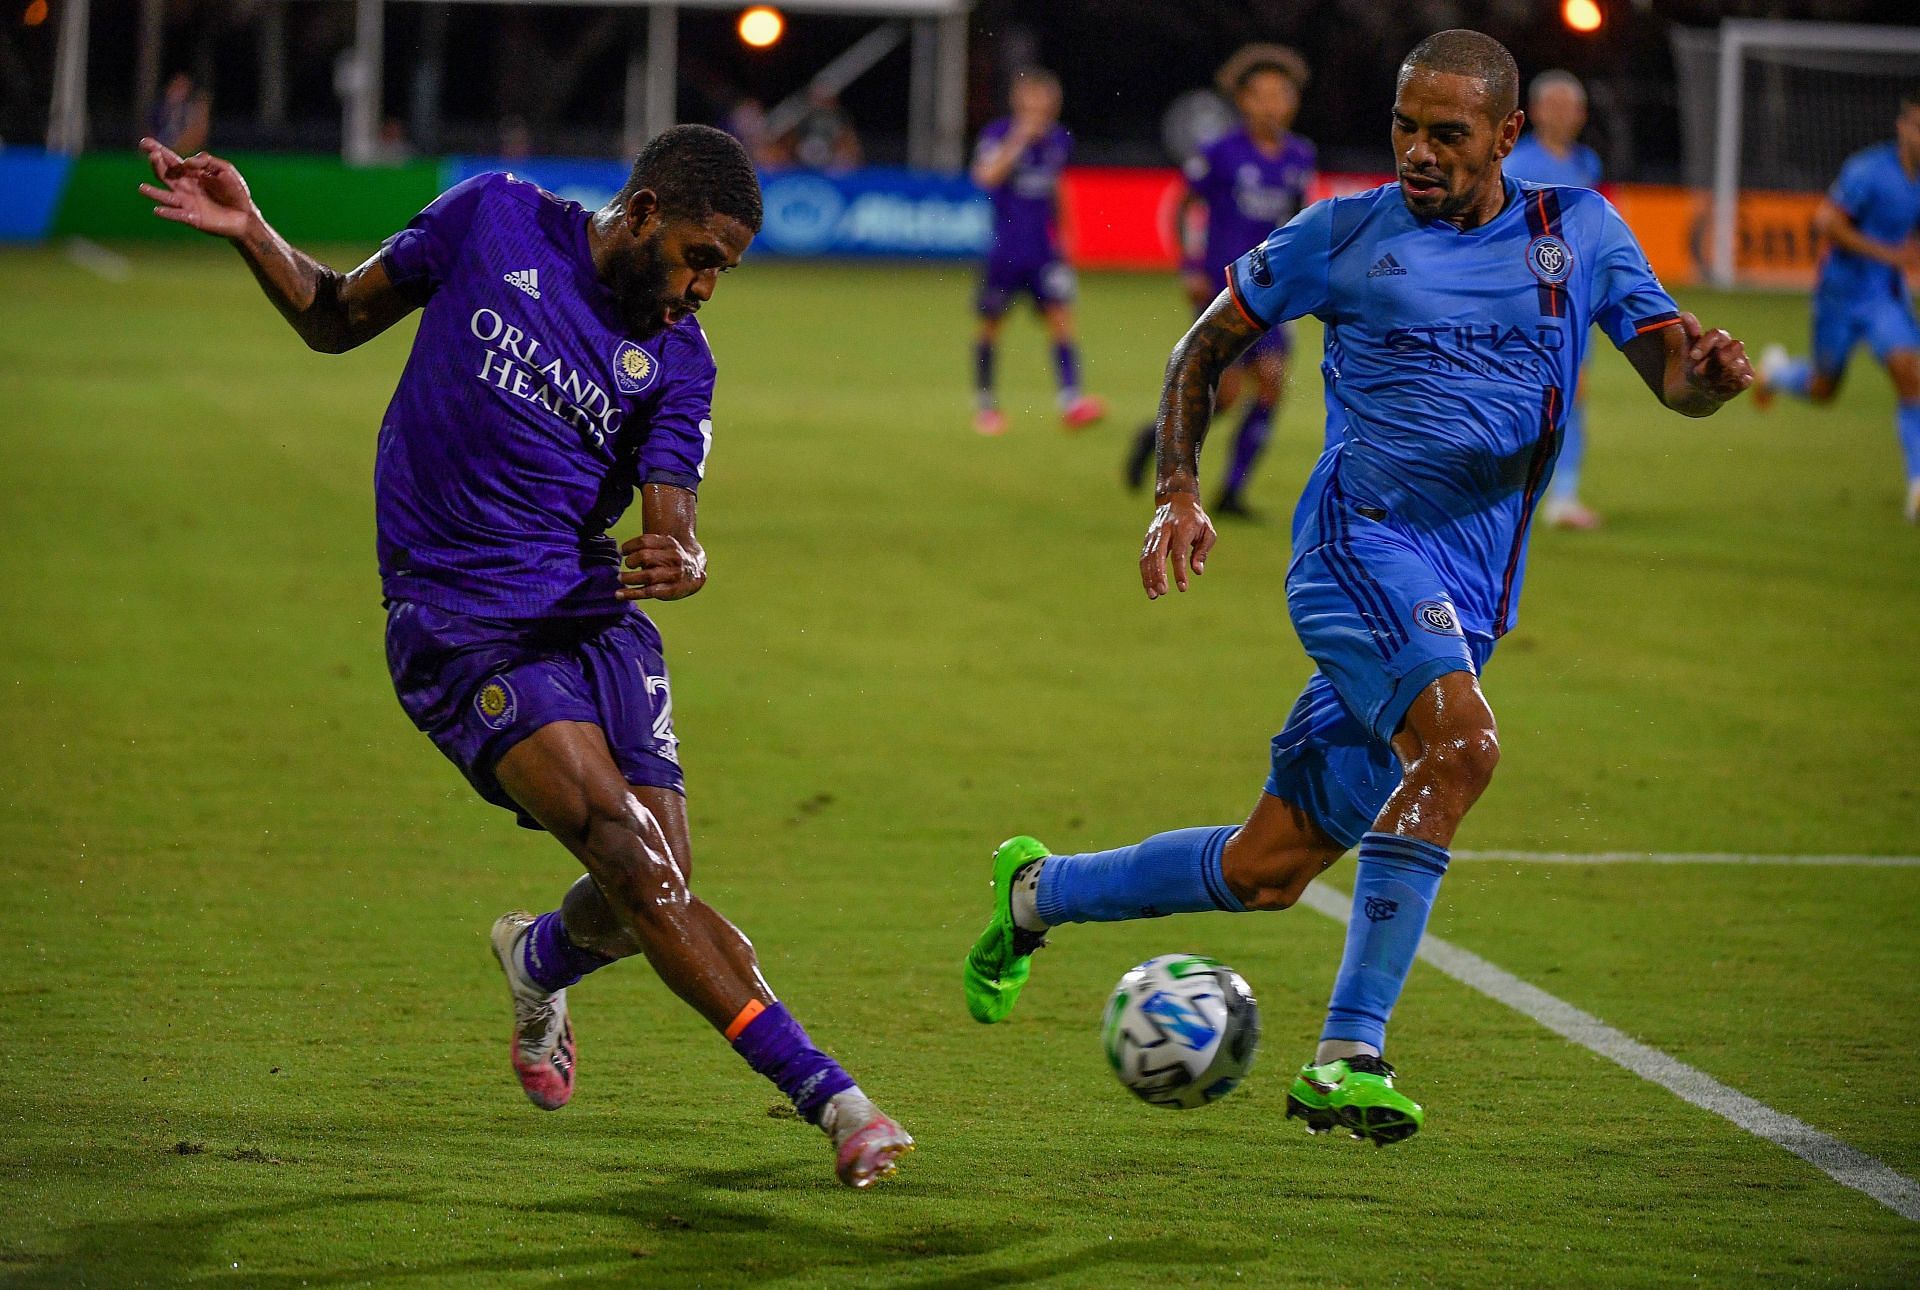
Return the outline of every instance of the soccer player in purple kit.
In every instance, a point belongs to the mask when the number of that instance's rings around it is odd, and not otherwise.
[[[661,638],[637,601],[684,599],[707,582],[706,558],[695,534],[696,498],[710,443],[715,364],[695,317],[759,230],[762,208],[755,170],[737,140],[704,126],[675,126],[646,144],[619,194],[593,212],[504,173],[481,174],[450,189],[357,269],[341,274],[292,247],[267,224],[234,166],[204,153],[185,159],[151,139],[141,142],[159,183],[140,185],[160,216],[229,240],[292,328],[317,352],[343,353],[421,308],[419,329],[379,435],[374,490],[390,669],[402,706],[485,798],[561,841],[586,869],[551,913],[503,915],[490,938],[513,999],[512,1066],[534,1104],[555,1111],[572,1097],[576,1056],[565,991],[585,974],[636,953],[832,1140],[839,1180],[860,1189],[891,1173],[912,1142],[805,1033],[769,989],[747,938],[689,889],[692,850]],[[617,545],[609,534],[640,490],[643,532]]]
[[[1011,115],[986,125],[979,138],[970,175],[990,195],[994,228],[975,307],[980,319],[975,348],[975,430],[984,435],[1001,435],[1008,425],[995,393],[996,348],[1004,316],[1018,294],[1032,297],[1052,337],[1058,384],[1058,405],[1063,425],[1074,430],[1098,421],[1105,413],[1103,401],[1082,391],[1071,308],[1076,292],[1075,276],[1059,245],[1057,230],[1059,180],[1072,147],[1071,135],[1059,122],[1062,95],[1058,80],[1051,72],[1031,67],[1015,74],[1010,91]]]
[[[1253,44],[1237,50],[1215,76],[1219,91],[1231,98],[1243,124],[1204,147],[1184,168],[1187,185],[1176,219],[1180,235],[1186,235],[1188,208],[1205,208],[1205,240],[1182,261],[1182,284],[1196,317],[1218,296],[1227,267],[1304,207],[1318,167],[1315,145],[1290,131],[1309,77],[1308,63],[1295,51],[1279,44]],[[1273,327],[1221,378],[1217,410],[1229,409],[1239,398],[1243,373],[1252,371],[1255,394],[1241,418],[1227,474],[1214,505],[1213,514],[1249,518],[1244,492],[1267,441],[1284,385],[1292,331],[1285,325]],[[1141,488],[1154,451],[1155,427],[1150,421],[1136,435],[1125,470],[1130,488]]]

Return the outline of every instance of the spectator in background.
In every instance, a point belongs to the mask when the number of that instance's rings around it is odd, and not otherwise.
[[[210,121],[210,95],[197,89],[193,80],[185,71],[177,71],[170,77],[158,102],[150,113],[149,134],[177,153],[188,156],[203,150],[207,144]]]
[[[1587,96],[1581,81],[1568,71],[1553,69],[1537,75],[1529,85],[1527,116],[1531,129],[1516,144],[1505,164],[1505,173],[1517,179],[1543,184],[1597,189],[1602,181],[1602,163],[1594,150],[1578,141],[1587,121]],[[1602,517],[1583,503],[1578,494],[1579,476],[1584,454],[1584,384],[1582,380],[1566,417],[1564,442],[1541,514],[1552,527],[1585,531],[1599,527]]]
[[[857,168],[862,160],[861,143],[851,120],[841,108],[836,93],[809,87],[807,111],[789,135],[792,162],[798,166],[823,171],[843,171]]]
[[[508,161],[526,160],[533,152],[531,133],[524,119],[517,116],[509,116],[502,121],[498,155],[501,160]]]
[[[756,98],[749,96],[739,99],[727,115],[723,128],[741,143],[756,166],[763,169],[780,164],[782,158],[769,133],[764,105]]]

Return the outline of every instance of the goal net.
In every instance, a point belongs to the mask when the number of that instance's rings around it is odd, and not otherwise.
[[[1673,34],[1687,183],[1713,192],[1705,249],[1710,276],[1717,285],[1732,285],[1752,276],[1741,271],[1741,196],[1767,190],[1816,192],[1827,188],[1848,156],[1866,146],[1890,139],[1902,95],[1920,89],[1920,29],[1813,22],[1729,20],[1716,29],[1676,29]]]

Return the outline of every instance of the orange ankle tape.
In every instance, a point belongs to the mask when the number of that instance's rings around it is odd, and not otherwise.
[[[726,1029],[724,1033],[727,1040],[732,1043],[758,1017],[766,1010],[766,1005],[755,999],[749,1001],[740,1011]]]

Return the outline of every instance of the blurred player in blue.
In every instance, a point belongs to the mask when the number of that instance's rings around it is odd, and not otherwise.
[[[1763,353],[1755,401],[1764,409],[1778,393],[1824,405],[1835,398],[1853,350],[1863,342],[1888,372],[1897,394],[1896,427],[1906,471],[1904,514],[1909,523],[1920,523],[1920,331],[1907,274],[1920,271],[1920,106],[1920,88],[1903,97],[1893,140],[1865,149],[1848,159],[1817,213],[1814,223],[1829,247],[1821,263],[1813,301],[1813,352],[1810,358],[1792,358],[1783,347],[1770,346]]]
[[[1338,1126],[1383,1145],[1419,1131],[1425,1111],[1397,1088],[1383,1053],[1388,1020],[1411,966],[1462,819],[1489,784],[1501,752],[1494,717],[1478,679],[1498,639],[1512,629],[1525,568],[1528,527],[1559,446],[1590,328],[1597,323],[1665,407],[1692,417],[1712,414],[1753,380],[1741,343],[1677,310],[1619,215],[1597,192],[1513,181],[1501,168],[1520,131],[1517,66],[1504,46],[1477,31],[1449,30],[1423,40],[1401,65],[1391,121],[1398,183],[1312,206],[1232,265],[1227,287],[1173,351],[1158,426],[1157,506],[1138,566],[1149,599],[1204,572],[1217,535],[1198,498],[1199,453],[1218,380],[1272,326],[1311,313],[1324,323],[1327,402],[1340,431],[1316,465],[1296,512],[1285,598],[1296,633],[1318,668],[1271,746],[1270,776],[1247,822],[1175,830],[1114,851],[1055,856],[1031,837],[1010,838],[994,854],[992,918],[963,965],[965,1002],[977,1021],[1007,1017],[1051,927],[1188,912],[1286,909],[1320,873],[1357,845],[1351,919],[1319,1046],[1291,1086],[1287,1112],[1318,1132]],[[1148,673],[1174,691],[1196,680],[1176,652]],[[1184,746],[1183,731],[1149,736]]]
[[[142,141],[158,183],[140,186],[160,216],[230,240],[276,308],[311,349],[336,354],[366,343],[417,309],[420,325],[379,434],[374,486],[389,669],[402,707],[485,799],[561,842],[586,870],[550,913],[502,915],[490,936],[514,1009],[509,1060],[528,1098],[546,1111],[565,1106],[574,1091],[576,1052],[566,993],[582,976],[637,953],[832,1141],[840,1181],[861,1188],[888,1174],[912,1142],[809,1037],[769,990],[747,938],[689,889],[692,850],[662,639],[638,602],[685,599],[705,586],[708,564],[695,532],[696,494],[707,467],[716,366],[694,314],[712,298],[719,275],[736,267],[761,223],[761,195],[752,164],[737,140],[704,126],[676,126],[646,144],[618,195],[594,212],[501,172],[475,176],[443,194],[356,270],[341,274],[291,246],[266,223],[235,167],[203,153],[184,159],[154,140]],[[617,545],[609,534],[639,491],[643,531]]]
[[[1051,72],[1035,68],[1016,73],[1010,89],[1011,115],[986,125],[979,138],[971,170],[972,180],[989,194],[993,211],[993,230],[976,305],[980,321],[975,348],[975,430],[984,435],[1003,434],[1008,423],[994,391],[998,336],[1008,307],[1023,293],[1033,300],[1051,334],[1058,386],[1058,409],[1063,425],[1072,430],[1094,423],[1104,415],[1103,401],[1082,391],[1071,306],[1076,294],[1075,276],[1060,247],[1057,227],[1059,182],[1072,148],[1071,134],[1059,122],[1062,97],[1058,80]]]
[[[1312,142],[1290,132],[1310,72],[1304,59],[1290,47],[1259,43],[1238,50],[1215,75],[1219,91],[1232,100],[1242,123],[1204,148],[1185,167],[1186,190],[1175,218],[1180,237],[1187,238],[1189,211],[1197,207],[1205,213],[1204,237],[1199,246],[1186,246],[1180,280],[1196,317],[1219,292],[1227,266],[1304,208],[1317,170],[1317,152]],[[1251,371],[1256,388],[1238,427],[1228,470],[1213,509],[1216,515],[1251,517],[1243,494],[1269,437],[1285,381],[1291,329],[1279,325],[1266,334],[1222,377],[1217,410],[1224,411],[1237,402],[1244,372]],[[1140,429],[1131,448],[1126,469],[1129,488],[1140,488],[1154,452],[1155,430],[1151,422]]]
[[[1529,85],[1527,104],[1528,132],[1517,142],[1504,167],[1507,176],[1532,183],[1598,190],[1602,180],[1602,165],[1596,152],[1578,140],[1587,122],[1587,97],[1583,84],[1568,71],[1554,69],[1537,75]],[[1579,476],[1585,453],[1585,394],[1577,388],[1566,418],[1563,443],[1542,508],[1542,519],[1551,526],[1579,530],[1597,529],[1602,518],[1579,499]]]

